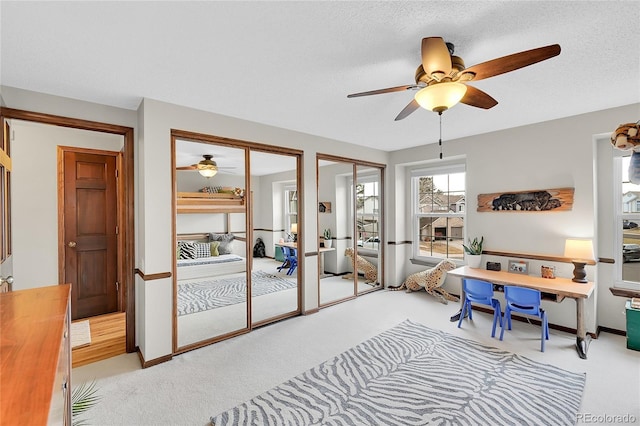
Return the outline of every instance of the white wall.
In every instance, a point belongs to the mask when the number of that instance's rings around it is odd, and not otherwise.
[[[350,259],[344,256],[345,249],[354,245],[350,219],[350,187],[353,174],[353,163],[336,163],[331,165],[322,166],[318,173],[318,183],[319,201],[331,202],[331,212],[318,214],[318,226],[320,234],[326,228],[330,228],[334,239],[332,246],[335,250],[324,253],[324,267],[325,271],[338,274],[352,271]]]
[[[12,288],[16,290],[58,284],[58,239],[57,146],[80,147],[119,152],[124,144],[124,137],[117,135],[60,127],[16,120],[11,120],[12,135],[12,208],[13,272],[15,281]]]
[[[174,128],[304,150],[303,166],[304,192],[304,252],[316,251],[317,244],[316,152],[324,153],[388,164],[385,193],[387,240],[397,244],[386,247],[387,285],[397,284],[408,274],[422,268],[409,263],[411,247],[403,242],[411,240],[406,173],[407,166],[422,161],[438,161],[438,147],[434,144],[388,153],[147,99],[136,112],[11,88],[1,87],[3,101],[8,107],[135,127],[136,243],[136,266],[147,275],[172,271],[170,129]],[[467,235],[485,235],[486,249],[560,255],[566,236],[596,236],[596,221],[604,223],[607,219],[595,214],[596,208],[594,163],[597,155],[592,140],[593,135],[610,132],[620,123],[636,121],[640,114],[640,105],[636,104],[452,141],[444,140],[445,157],[466,156],[468,174],[473,175],[467,188],[468,200],[475,200],[478,194],[510,190],[540,189],[570,186],[576,188],[574,209],[570,212],[552,212],[541,214],[493,213],[477,213],[470,206],[467,220]],[[147,281],[136,279],[137,342],[146,360],[151,360],[171,353],[171,321],[172,289],[170,279]],[[613,282],[612,267],[588,268],[588,277],[597,281],[597,294],[586,305],[588,331],[594,331],[596,324],[624,330],[624,318],[612,313],[622,311],[624,299],[611,296],[608,288]],[[307,310],[317,308],[317,257],[304,257],[303,307]],[[567,301],[549,307],[551,322],[575,327],[575,308],[573,302]],[[459,292],[459,281],[448,279],[446,287]],[[613,253],[613,247],[597,243],[598,251]],[[595,300],[598,300],[598,312],[614,312],[596,319]],[[570,276],[570,265],[564,264],[561,274]]]
[[[258,177],[252,177],[252,186],[254,206],[253,211],[254,240],[251,247],[255,244],[255,238],[259,237],[263,239],[267,256],[271,257],[275,257],[275,248],[274,244],[278,242],[280,238],[285,238],[289,231],[286,227],[284,190],[285,192],[285,187],[295,187],[296,183],[296,171],[290,171],[265,175]]]
[[[564,242],[567,237],[596,237],[597,204],[594,167],[597,154],[593,142],[593,135],[612,132],[620,122],[636,121],[639,116],[640,105],[636,104],[461,139],[443,142],[444,157],[464,156],[467,169],[467,216],[465,230],[468,237],[485,236],[485,250],[563,256]],[[405,204],[411,195],[406,169],[416,165],[416,159],[423,158],[428,162],[439,164],[437,144],[392,152],[389,182],[392,190],[387,191],[388,206],[403,206],[390,211],[387,220],[390,241],[406,241],[412,239],[410,208]],[[558,188],[575,187],[573,210],[564,212],[476,212],[478,194],[498,192]],[[606,322],[597,322],[595,305],[598,300],[598,312],[602,309],[621,311],[625,299],[612,296],[607,288],[614,283],[608,266],[588,267],[587,278],[597,282],[596,294],[586,302],[586,323],[588,331],[594,332],[599,325],[625,330],[624,318],[610,316],[601,318]],[[426,268],[413,265],[407,267],[411,252],[410,243],[389,249],[393,261],[388,263],[389,275],[399,282],[409,273]],[[558,304],[548,304],[550,322],[575,328],[575,304],[571,299]],[[572,265],[558,263],[558,275],[571,277]],[[448,278],[446,287],[458,294],[460,285],[459,280]],[[540,261],[529,264],[532,271],[540,271]],[[606,246],[596,244],[599,250],[606,250]]]
[[[387,163],[387,153],[328,139],[264,125],[161,102],[145,98],[142,108],[143,126],[139,160],[143,193],[140,200],[141,217],[138,235],[141,246],[137,263],[143,267],[145,275],[172,271],[171,198],[170,129],[179,129],[283,147],[304,150],[303,172],[304,190],[304,237],[302,241],[304,252],[316,252],[318,242],[316,225],[317,211],[315,156],[319,146],[324,153],[356,158],[381,163]],[[151,305],[144,299],[137,302],[145,305],[146,320],[144,326],[154,337],[159,335],[164,342],[143,354],[148,361],[171,353],[171,327],[164,327],[162,321],[155,321],[171,315],[171,310],[163,307],[170,306],[173,294],[171,290],[150,282],[145,284],[144,296],[149,300],[162,300],[162,303]],[[317,256],[305,256],[302,267],[304,271],[303,310],[315,309],[318,305]]]

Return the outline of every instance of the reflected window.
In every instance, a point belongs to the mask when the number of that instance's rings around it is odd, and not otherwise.
[[[412,176],[413,221],[414,225],[413,250],[415,259],[437,262],[446,258],[462,261],[464,252],[463,247],[465,231],[465,215],[466,207],[465,177],[464,164],[442,167],[413,170]]]
[[[292,228],[292,224],[298,224],[297,210],[298,212],[298,198],[297,191],[293,185],[289,187],[285,187],[285,194],[284,198],[285,202],[284,211],[285,211],[286,229],[288,233]]]
[[[630,152],[622,152],[620,156],[614,157],[614,169],[617,176],[614,180],[614,193],[620,201],[618,205],[616,221],[620,233],[618,241],[621,241],[617,257],[616,265],[619,265],[617,273],[619,281],[623,281],[620,286],[636,288],[640,288],[640,186],[631,182],[628,174],[631,157]]]

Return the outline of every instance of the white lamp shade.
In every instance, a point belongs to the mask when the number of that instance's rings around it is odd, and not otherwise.
[[[207,178],[209,178],[215,176],[217,173],[218,172],[217,167],[213,166],[216,168],[202,168],[198,169],[198,172],[203,176]]]
[[[293,234],[297,234],[297,223],[292,223],[291,226],[290,232]]]
[[[564,256],[573,260],[590,261],[594,259],[593,246],[591,239],[568,239],[566,240]]]
[[[462,83],[452,82],[451,82],[433,84],[422,89],[415,94],[415,99],[422,108],[433,111],[443,111],[450,108],[459,102],[464,96],[468,87]]]

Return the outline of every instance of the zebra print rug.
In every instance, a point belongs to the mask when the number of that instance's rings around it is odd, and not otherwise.
[[[212,418],[211,425],[423,425],[427,424],[448,425],[574,425],[580,405],[586,378],[586,373],[573,373],[554,366],[532,361],[521,356],[465,339],[406,320],[397,326],[250,400]]]
[[[178,316],[185,315],[245,302],[247,296],[246,277],[243,275],[238,277],[189,282],[178,284],[177,301]],[[253,271],[252,276],[252,296],[259,296],[288,289],[294,288],[298,285],[295,280],[288,280],[264,271]]]

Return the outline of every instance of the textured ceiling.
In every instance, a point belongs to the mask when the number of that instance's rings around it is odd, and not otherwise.
[[[0,84],[135,110],[145,97],[389,151],[438,141],[437,114],[420,109],[404,120],[394,123],[394,118],[412,98],[413,92],[401,92],[347,100],[346,94],[413,83],[413,75],[420,62],[420,38],[437,35],[456,45],[456,52],[468,66],[520,51],[555,43],[561,44],[562,54],[547,61],[473,84],[500,101],[496,107],[486,111],[460,104],[443,114],[443,139],[451,139],[640,102],[640,1],[557,2],[476,1],[472,2],[186,2],[0,2],[1,33]]]

